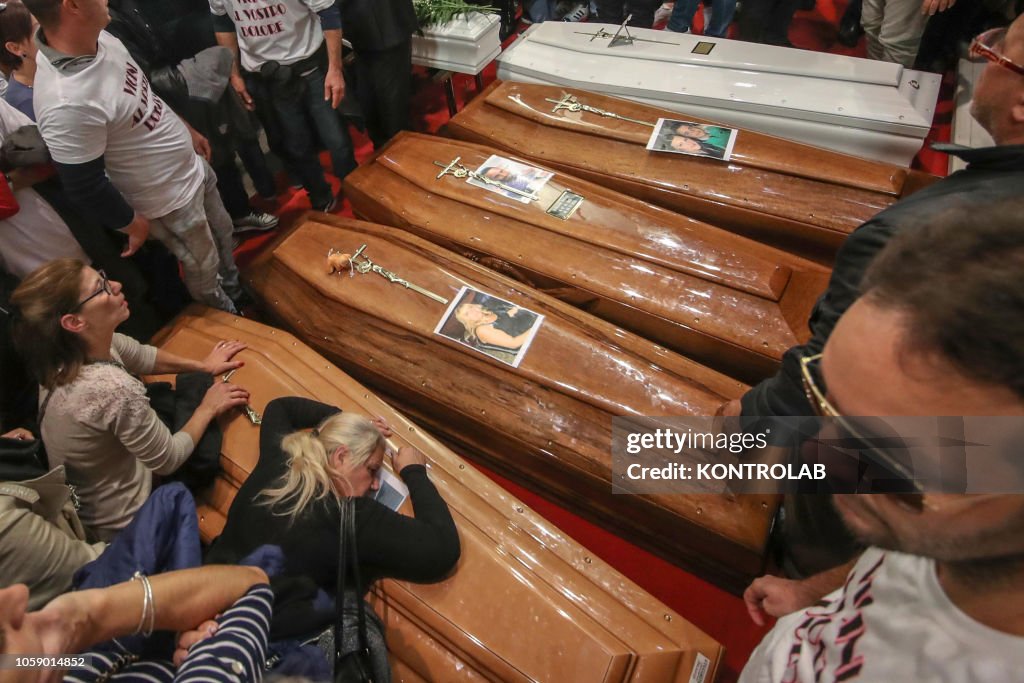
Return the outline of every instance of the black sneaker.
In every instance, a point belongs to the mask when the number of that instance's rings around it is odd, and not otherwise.
[[[234,229],[233,233],[238,234],[248,232],[261,232],[273,229],[279,224],[279,218],[269,213],[253,211],[247,215],[233,220]]]

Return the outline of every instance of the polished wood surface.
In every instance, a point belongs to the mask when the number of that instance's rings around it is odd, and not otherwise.
[[[460,156],[466,166],[475,170],[496,150],[469,143],[403,132],[375,157],[345,178],[344,190],[358,216],[402,228],[461,253],[740,380],[754,382],[774,373],[786,349],[807,340],[807,319],[815,301],[827,285],[828,270],[823,266],[573,177],[557,173],[540,192],[541,201],[525,204],[451,176],[436,177],[441,164]],[[568,221],[551,216],[544,210],[565,188],[585,196],[584,202]]]
[[[684,495],[613,495],[611,491],[611,429],[613,416],[714,415],[724,401],[740,396],[746,386],[404,231],[372,224],[320,215],[312,216],[283,236],[245,271],[245,282],[257,293],[270,314],[320,352],[397,403],[408,414],[470,457],[478,457],[489,467],[618,532],[630,540],[736,591],[761,570],[777,500],[767,496]],[[547,316],[517,369],[433,332],[447,307],[375,275],[327,275],[324,258],[331,248],[351,253],[364,243],[372,260],[411,282],[451,299],[465,283]]]
[[[344,410],[383,416],[395,431],[394,446],[413,445],[428,456],[431,478],[451,508],[460,533],[462,556],[454,574],[440,583],[423,586],[386,579],[375,588],[374,606],[385,621],[396,681],[545,681],[686,683],[699,657],[708,657],[710,682],[723,652],[720,645],[523,505],[405,417],[290,334],[218,311],[193,305],[156,338],[161,347],[186,357],[201,358],[218,339],[239,339],[250,346],[238,356],[247,363],[232,378],[251,392],[253,407],[262,412],[272,398],[289,395],[305,396],[337,405]],[[224,471],[211,495],[199,500],[200,528],[207,541],[218,534],[237,488],[257,463],[259,430],[239,412],[222,417]],[[412,514],[408,500],[401,512]]]
[[[740,130],[730,162],[650,152],[645,149],[653,128],[589,112],[553,111],[556,101],[571,92],[583,104],[654,124],[660,118],[711,123],[715,122],[587,91],[553,86],[497,81],[448,122],[447,131],[460,139],[494,146],[644,200],[830,265],[839,246],[851,231],[902,196],[936,180],[935,176],[890,164],[862,159],[750,131]]]

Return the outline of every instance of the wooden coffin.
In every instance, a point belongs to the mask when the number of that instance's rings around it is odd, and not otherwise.
[[[541,201],[527,205],[449,175],[439,178],[435,161],[446,163],[458,156],[468,168],[477,169],[495,150],[474,144],[405,132],[345,179],[344,190],[358,215],[380,223],[400,227],[498,269],[706,365],[749,383],[774,373],[785,351],[808,338],[807,320],[814,302],[827,285],[828,269],[814,263],[571,176],[556,173],[541,193]],[[585,196],[584,202],[567,221],[547,214],[544,210],[564,188]]]
[[[245,319],[194,305],[158,336],[159,346],[188,357],[201,358],[218,339],[239,339],[250,345],[240,356],[247,362],[232,378],[251,391],[253,407],[261,413],[272,398],[289,395],[307,396],[365,414],[384,416],[395,431],[395,446],[412,445],[428,456],[431,477],[452,510],[461,537],[462,555],[454,574],[440,584],[418,585],[390,580],[378,584],[374,603],[386,625],[396,682],[447,681],[580,681],[685,683],[692,680],[713,681],[722,652],[720,645],[551,525],[292,335]],[[206,540],[219,534],[235,492],[257,463],[259,430],[240,413],[222,419],[224,472],[209,496],[199,501],[201,529]],[[412,514],[408,500],[401,511]],[[695,679],[692,672],[707,671]]]
[[[653,128],[587,111],[553,110],[565,94],[572,94],[581,104],[653,124],[660,118],[715,122],[597,93],[554,86],[497,81],[449,121],[448,130],[457,138],[511,151],[558,170],[826,264],[832,263],[836,250],[851,231],[902,196],[937,179],[931,175],[892,164],[862,159],[748,130],[739,131],[729,163],[692,156],[650,152],[645,148]]]
[[[442,248],[400,230],[352,220],[312,214],[245,270],[245,279],[273,317],[354,376],[379,390],[411,417],[467,455],[479,458],[489,467],[677,563],[731,589],[741,589],[763,566],[766,544],[777,501],[773,497],[708,495],[613,495],[611,480],[611,432],[613,415],[714,415],[723,402],[742,395],[745,386]],[[450,300],[466,284],[547,316],[518,367],[507,365],[433,332],[448,307],[371,273],[352,277],[326,274],[325,257],[330,248],[352,253],[362,244],[374,262],[413,283]]]

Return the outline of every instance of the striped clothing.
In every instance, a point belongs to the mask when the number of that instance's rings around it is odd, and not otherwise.
[[[92,651],[87,653],[87,667],[67,672],[64,681],[74,683],[93,683],[99,679],[127,683],[243,683],[262,680],[266,659],[268,634],[272,609],[273,595],[268,585],[262,584],[253,587],[217,619],[218,629],[214,635],[194,645],[178,671],[170,661],[138,661],[136,656],[126,653]]]

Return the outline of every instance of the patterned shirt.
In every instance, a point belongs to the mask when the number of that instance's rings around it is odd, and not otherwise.
[[[214,635],[194,645],[180,668],[176,670],[171,661],[139,661],[135,655],[127,653],[93,651],[86,653],[86,667],[69,671],[64,678],[65,683],[95,683],[100,680],[116,681],[124,683],[240,683],[261,681],[267,656],[267,645],[273,598],[269,585],[261,584],[253,587],[217,619],[218,628]]]

